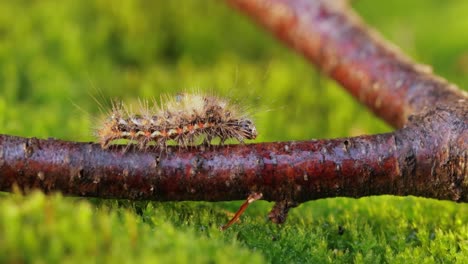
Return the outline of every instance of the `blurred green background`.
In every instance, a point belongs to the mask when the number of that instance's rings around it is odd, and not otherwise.
[[[105,106],[112,99],[118,98],[130,104],[141,98],[158,98],[162,94],[194,89],[229,97],[251,110],[260,135],[256,142],[338,137],[386,132],[392,129],[368,112],[332,81],[321,75],[299,55],[288,49],[241,14],[231,9],[222,1],[207,0],[161,1],[121,1],[99,0],[65,1],[24,1],[0,1],[0,133],[39,138],[53,137],[73,141],[91,141],[95,118],[101,115],[96,99]],[[328,199],[306,203],[294,210],[286,224],[280,227],[268,223],[264,218],[272,204],[264,202],[254,203],[240,223],[222,234],[217,228],[229,219],[229,213],[237,209],[239,202],[209,203],[149,203],[45,196],[37,193],[27,196],[4,194],[0,199],[0,262],[79,262],[86,260],[101,262],[246,262],[380,262],[399,263],[468,262],[468,205],[410,197],[404,198],[383,196],[359,199]],[[436,0],[390,1],[355,0],[352,4],[364,20],[418,61],[433,66],[434,71],[462,87],[468,87],[468,2],[463,0],[441,1]]]

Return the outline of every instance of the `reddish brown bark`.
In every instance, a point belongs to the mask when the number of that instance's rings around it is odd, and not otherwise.
[[[325,72],[337,80],[359,100],[392,125],[400,129],[392,133],[351,138],[300,142],[267,143],[219,147],[211,149],[196,148],[184,150],[170,148],[166,154],[157,150],[141,151],[131,149],[124,153],[119,146],[104,150],[96,144],[20,138],[0,135],[0,190],[9,191],[15,183],[22,189],[38,188],[47,191],[57,190],[69,195],[152,200],[203,200],[212,201],[245,199],[251,193],[262,193],[264,199],[278,202],[269,216],[274,222],[284,222],[288,209],[300,202],[321,198],[341,196],[356,197],[384,194],[413,195],[464,202],[468,201],[467,153],[468,145],[468,96],[453,85],[427,71],[425,67],[417,66],[366,28],[353,13],[332,1],[229,0],[232,4],[253,17],[281,39],[303,54]]]
[[[438,76],[433,75],[429,66],[419,65],[408,58],[397,48],[384,41],[376,32],[364,25],[358,16],[352,12],[342,0],[241,0],[228,0],[231,4],[252,17],[281,40],[302,54],[327,74],[342,84],[353,96],[372,110],[379,116],[395,127],[399,128],[406,124],[409,115],[413,114],[441,105],[449,106],[461,99],[466,99],[468,95]]]
[[[183,150],[169,148],[168,152],[161,155],[159,150],[151,151],[128,150],[124,152],[122,146],[115,146],[111,149],[102,149],[98,144],[65,142],[57,140],[28,139],[8,136],[0,136],[0,190],[10,190],[15,183],[22,188],[37,188],[47,191],[58,190],[66,194],[107,198],[118,198],[160,200],[204,200],[211,201],[243,199],[253,192],[263,193],[264,199],[271,201],[289,200],[299,202],[327,197],[344,196],[357,197],[380,194],[413,195],[467,202],[466,166],[466,123],[452,125],[454,131],[447,131],[447,125],[441,121],[452,117],[452,113],[441,109],[436,109],[437,116],[428,115],[417,122],[425,125],[412,126],[387,134],[340,139],[299,142],[268,143],[220,147],[204,150],[197,149]],[[443,128],[446,133],[440,133]]]

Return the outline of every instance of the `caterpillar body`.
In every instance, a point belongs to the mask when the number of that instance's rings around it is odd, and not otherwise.
[[[138,144],[141,150],[153,145],[159,148],[164,149],[169,141],[173,141],[181,147],[193,146],[200,143],[209,145],[214,138],[220,138],[220,145],[229,139],[234,139],[242,143],[247,139],[255,139],[257,135],[256,127],[250,119],[235,105],[222,98],[194,93],[182,93],[174,97],[168,96],[163,97],[159,105],[154,101],[153,106],[150,107],[148,102],[141,102],[140,112],[133,112],[122,104],[114,102],[108,117],[97,130],[96,134],[102,147],[107,149],[114,140],[125,139]]]

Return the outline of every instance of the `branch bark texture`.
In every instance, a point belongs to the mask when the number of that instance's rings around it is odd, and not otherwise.
[[[247,14],[274,34],[293,49],[301,53],[324,72],[336,80],[356,98],[367,106],[379,116],[395,127],[399,128],[404,126],[407,122],[409,115],[421,112],[439,105],[451,105],[461,99],[467,99],[467,94],[440,77],[433,75],[430,66],[417,64],[406,56],[397,48],[380,37],[378,33],[366,26],[354,12],[341,0],[253,0],[227,0],[235,7]]]
[[[468,146],[468,95],[443,79],[432,74],[428,67],[416,64],[365,26],[357,16],[337,1],[305,0],[284,1],[276,0],[228,0],[230,4],[249,15],[283,41],[302,54],[327,74],[342,84],[347,90],[379,116],[398,129],[394,133],[340,139],[293,142],[267,143],[181,150],[173,147],[163,154],[158,150],[140,151],[136,149],[125,150],[118,146],[103,150],[96,144],[20,138],[0,134],[0,190],[9,192],[15,184],[23,189],[38,188],[45,191],[60,191],[69,195],[154,200],[203,200],[212,201],[245,199],[252,192],[263,193],[263,199],[279,202],[270,216],[275,222],[282,222],[288,209],[297,203],[320,198],[341,196],[358,197],[383,194],[412,195],[468,202],[467,150]]]

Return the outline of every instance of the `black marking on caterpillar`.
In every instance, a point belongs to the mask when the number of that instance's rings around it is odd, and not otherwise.
[[[150,107],[147,101],[141,103],[140,111],[135,113],[121,103],[114,102],[108,117],[97,130],[96,134],[103,148],[108,148],[111,143],[116,140],[125,139],[137,143],[140,149],[145,149],[152,144],[161,149],[165,149],[168,141],[173,140],[178,146],[183,147],[193,146],[200,142],[209,146],[214,138],[219,138],[221,146],[227,139],[235,139],[241,143],[248,139],[256,139],[257,133],[254,123],[242,113],[236,105],[230,103],[226,100],[213,96],[206,96],[199,94],[182,93],[175,97],[165,96],[159,106],[156,102]]]

